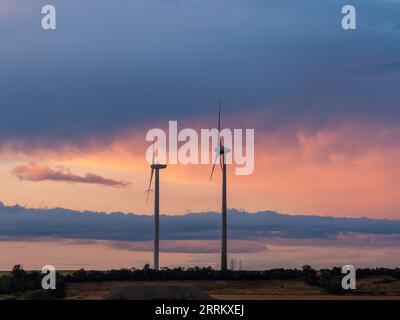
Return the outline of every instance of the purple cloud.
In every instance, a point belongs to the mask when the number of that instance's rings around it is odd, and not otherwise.
[[[99,175],[91,173],[87,173],[83,176],[78,175],[73,173],[67,168],[63,166],[58,166],[54,169],[47,166],[40,166],[35,163],[30,163],[26,165],[20,165],[15,168],[10,172],[21,180],[37,182],[44,181],[57,181],[75,183],[95,184],[107,186],[117,188],[124,188],[130,185],[128,182],[105,178]]]

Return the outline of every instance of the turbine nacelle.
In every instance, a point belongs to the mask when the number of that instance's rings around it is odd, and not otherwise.
[[[165,164],[152,164],[151,167],[151,169],[156,169],[156,170],[160,169],[164,169],[168,166]]]

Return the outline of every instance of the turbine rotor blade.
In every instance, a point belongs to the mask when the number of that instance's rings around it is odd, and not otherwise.
[[[219,147],[220,149],[223,145],[223,143],[220,132],[221,132],[221,118],[222,102],[220,98],[219,103],[219,107],[218,124],[218,139]]]
[[[153,147],[152,145],[153,150],[152,161],[152,165],[156,164],[155,163],[155,149],[154,145],[155,141],[153,136]]]
[[[148,201],[151,188],[152,181],[154,172],[154,170],[152,167],[151,172],[151,173],[149,185],[147,192],[146,204]]]
[[[218,158],[219,156],[220,158],[220,165],[222,169],[222,162],[221,151],[223,147],[223,142],[222,138],[220,134],[221,128],[221,118],[222,102],[220,98],[219,103],[218,124],[218,143],[215,160],[214,160],[212,169],[210,177],[210,182],[212,179],[213,175]]]
[[[222,106],[221,99],[219,101],[219,109],[218,124],[218,130],[220,133],[221,129],[221,110]]]
[[[215,160],[214,160],[212,169],[210,177],[210,181],[209,179],[210,182],[212,179],[215,168],[216,163],[218,159],[219,154],[217,152],[216,156]]]

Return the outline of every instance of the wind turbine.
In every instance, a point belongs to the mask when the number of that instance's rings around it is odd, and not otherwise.
[[[154,264],[154,270],[159,270],[159,170],[164,169],[168,166],[164,164],[155,164],[154,157],[155,159],[154,152],[154,140],[153,143],[153,154],[151,168],[151,174],[150,179],[149,186],[147,190],[147,196],[146,203],[149,198],[149,194],[151,190],[152,180],[155,171],[155,186],[154,209]]]
[[[218,145],[215,150],[216,152],[216,156],[213,165],[210,177],[210,182],[212,179],[218,157],[220,160],[220,164],[222,171],[222,222],[221,245],[221,271],[227,271],[227,184],[226,163],[226,159],[225,155],[230,152],[230,149],[224,146],[220,135],[221,129],[221,101],[219,101],[218,131]]]

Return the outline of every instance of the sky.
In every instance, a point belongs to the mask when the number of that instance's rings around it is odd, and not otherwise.
[[[351,0],[357,11],[357,30],[343,30],[341,8],[349,1],[229,0],[138,0],[134,1],[108,0],[84,1],[80,0],[1,0],[0,7],[0,200],[7,205],[17,204],[35,208],[59,207],[81,210],[134,212],[148,215],[153,212],[152,202],[145,203],[150,170],[145,158],[146,147],[145,134],[152,127],[166,128],[169,120],[177,120],[179,128],[214,128],[217,124],[218,100],[223,100],[222,127],[255,130],[255,170],[251,176],[235,176],[232,165],[228,171],[228,207],[251,212],[273,210],[286,213],[398,219],[400,206],[400,173],[399,84],[400,76],[400,0]],[[211,165],[171,165],[161,173],[161,212],[175,215],[196,212],[220,210],[220,170],[209,183]],[[57,30],[45,31],[41,29],[41,7],[51,2],[57,8]]]

